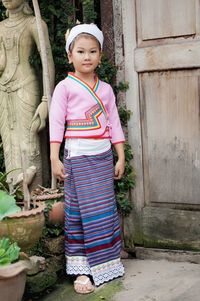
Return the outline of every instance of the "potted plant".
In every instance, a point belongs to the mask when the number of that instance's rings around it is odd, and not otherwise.
[[[26,260],[20,260],[20,248],[15,241],[13,244],[8,238],[2,238],[0,241],[0,288],[1,300],[6,301],[21,301],[24,292],[26,280],[26,271],[31,268],[31,261],[26,256]]]
[[[16,241],[19,245],[23,251],[25,251],[33,247],[38,241],[42,234],[43,227],[45,222],[44,214],[44,210],[45,206],[41,201],[36,204],[31,203],[30,192],[29,194],[28,186],[31,181],[31,177],[33,177],[34,173],[23,171],[23,175],[21,185],[18,182],[14,184],[6,181],[8,173],[0,173],[0,238],[4,236],[9,237],[12,241]],[[35,170],[32,167],[31,171]]]
[[[32,199],[36,202],[41,201],[45,202],[45,215],[47,223],[49,223],[55,225],[63,225],[64,223],[64,191],[63,193],[64,188],[58,185],[57,184],[58,187],[54,189],[55,188],[47,188],[40,186],[34,190],[32,192]]]

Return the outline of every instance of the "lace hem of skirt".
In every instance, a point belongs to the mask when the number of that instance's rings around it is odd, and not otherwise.
[[[91,270],[86,257],[82,256],[76,256],[72,257],[66,256],[66,262],[67,260],[66,269],[67,274],[72,275],[91,275]]]
[[[93,267],[91,267],[91,270],[94,282],[96,286],[100,286],[99,285],[119,277],[123,276],[125,271],[124,272],[124,267],[121,262],[120,259],[116,259],[100,265]]]
[[[124,267],[120,259],[111,260],[111,261],[91,267],[89,265],[86,257],[78,256],[72,257],[68,257],[67,255],[66,259],[67,259],[66,271],[68,275],[92,275],[95,286],[98,286],[104,283],[124,275]]]

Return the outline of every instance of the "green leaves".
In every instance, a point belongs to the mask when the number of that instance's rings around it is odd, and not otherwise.
[[[118,109],[119,114],[121,122],[123,126],[127,126],[128,121],[130,118],[132,114],[132,112],[131,111],[126,109],[125,106],[120,106]]]
[[[0,190],[0,221],[5,217],[10,216],[8,215],[16,213],[20,211],[21,211],[21,209],[20,207],[16,205],[16,202],[14,197],[9,195],[4,191]]]
[[[8,174],[6,173],[0,172],[0,189],[6,191],[8,194],[9,192],[9,187],[7,181],[6,183],[7,176]]]
[[[86,23],[94,23],[97,17],[97,14],[94,9],[94,0],[82,0],[83,12],[83,22]]]
[[[9,258],[9,261],[12,262],[16,261],[19,257],[20,249],[15,241],[14,243],[10,244],[9,248],[7,249],[6,254],[7,258]]]
[[[10,244],[9,238],[2,238],[0,241],[0,249],[8,250],[7,249],[9,248],[9,244]]]
[[[124,146],[125,154],[125,170],[124,175],[121,180],[116,180],[115,183],[115,190],[117,202],[117,205],[119,213],[123,216],[128,216],[132,210],[132,206],[129,199],[129,191],[135,187],[136,182],[136,178],[135,171],[131,163],[131,161],[133,158],[133,152],[128,142],[126,142]],[[115,161],[117,160],[117,156],[114,150],[114,157]]]
[[[15,241],[15,243],[11,243],[9,239],[10,238],[2,238],[0,241],[0,266],[3,266],[9,264],[18,260],[19,259],[20,249],[17,244]]]
[[[96,71],[98,75],[99,78],[104,81],[112,85],[113,83],[114,85],[115,78],[117,71],[117,69],[115,65],[104,55],[102,57],[100,66],[98,67]]]
[[[40,0],[40,8],[42,17],[45,21],[47,23],[52,50],[54,61],[56,72],[55,71],[56,81],[57,84],[61,80],[67,76],[67,72],[70,71],[70,67],[67,62],[67,58],[65,48],[65,37],[64,37],[66,30],[74,25],[76,8],[71,1],[62,0],[58,1],[52,0],[44,1],[46,0]],[[39,57],[37,60],[37,65],[39,65]]]

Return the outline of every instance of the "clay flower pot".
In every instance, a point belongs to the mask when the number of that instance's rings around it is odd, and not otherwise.
[[[18,262],[4,266],[5,267],[0,267],[0,301],[21,301],[24,292],[26,280],[26,271],[29,269],[30,265],[29,261],[23,260],[18,261]]]
[[[26,251],[34,246],[42,235],[42,232],[45,221],[44,215],[44,211],[45,205],[42,203],[38,203],[38,205],[36,208],[25,211],[23,211],[10,215],[6,218],[0,221],[0,237],[9,237],[11,241],[15,241],[20,247],[22,251]]]
[[[51,210],[49,212],[49,217],[48,221],[52,224],[64,224],[64,202],[60,201],[55,203],[52,206]]]
[[[52,207],[49,212],[48,217],[48,222],[51,224],[64,224],[64,202],[62,201],[54,201],[64,197],[64,193],[62,192],[57,192],[59,191],[54,189],[48,188],[44,188],[43,190],[41,189],[36,191],[36,194],[33,193],[32,199],[36,202],[41,201],[52,201]]]

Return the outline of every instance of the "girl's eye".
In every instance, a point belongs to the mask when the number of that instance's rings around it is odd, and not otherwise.
[[[84,52],[81,50],[76,51],[81,54]]]
[[[92,50],[91,53],[97,53],[97,50]]]

